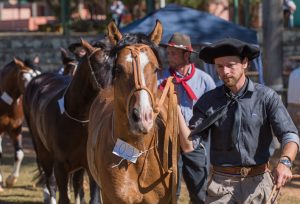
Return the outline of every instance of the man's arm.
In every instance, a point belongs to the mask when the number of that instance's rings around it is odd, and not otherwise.
[[[267,95],[267,107],[268,117],[272,126],[272,128],[275,134],[281,142],[282,148],[282,152],[281,157],[285,157],[292,163],[295,158],[299,150],[299,138],[297,129],[278,95],[274,91],[272,92],[268,91],[266,95]],[[288,166],[284,164],[279,162],[277,166],[274,170],[275,183],[279,189],[281,187],[288,181],[292,178],[292,174],[291,170]]]
[[[281,163],[278,163],[278,164],[274,171],[274,175],[277,187],[278,188],[282,187],[287,182],[292,179],[292,173],[290,168],[289,168],[285,165]],[[294,161],[298,151],[298,144],[297,144],[294,142],[289,142],[284,146],[282,151],[281,158],[284,158],[290,160],[291,160],[292,163]]]
[[[192,152],[194,149],[192,143],[192,141],[188,139],[188,135],[189,136],[191,131],[190,130],[186,124],[185,120],[181,112],[181,109],[179,105],[178,106],[178,114],[179,130],[180,142],[181,148],[183,152]]]

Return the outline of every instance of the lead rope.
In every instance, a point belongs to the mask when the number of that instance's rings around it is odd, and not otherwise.
[[[280,192],[281,188],[277,188],[277,186],[275,183],[272,189],[272,191],[268,199],[265,204],[273,204],[275,203]],[[292,179],[295,179],[300,178],[300,175],[296,174],[297,175],[293,175]]]
[[[171,173],[172,185],[172,203],[175,204],[177,203],[176,195],[177,183],[177,152],[179,148],[179,144],[178,144],[177,139],[179,131],[177,124],[175,128],[175,126],[178,122],[177,107],[177,98],[174,93],[174,84],[172,83],[173,77],[168,78],[163,92],[161,97],[158,102],[154,101],[154,98],[150,90],[145,86],[144,87],[141,78],[141,69],[139,69],[140,62],[138,55],[141,49],[148,46],[142,45],[138,47],[128,46],[127,48],[130,50],[134,59],[132,63],[133,63],[133,68],[135,88],[131,92],[128,97],[127,101],[126,112],[128,119],[129,117],[129,110],[130,100],[132,96],[136,91],[143,90],[147,91],[151,98],[153,108],[154,116],[153,120],[155,120],[158,115],[163,104],[166,98],[167,94],[169,94],[168,110],[168,114],[166,124],[166,128],[164,138],[163,166],[164,172]],[[169,140],[172,144],[172,164],[170,169],[168,163],[168,152]],[[121,160],[117,166],[123,161]]]

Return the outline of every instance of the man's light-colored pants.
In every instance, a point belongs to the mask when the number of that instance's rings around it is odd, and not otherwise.
[[[249,177],[243,178],[245,177],[234,176],[226,174],[221,174],[213,173],[212,177],[208,184],[207,196],[206,203],[213,204],[260,204],[265,203],[268,199],[272,191],[273,185],[272,177],[269,171],[265,173],[257,176]]]

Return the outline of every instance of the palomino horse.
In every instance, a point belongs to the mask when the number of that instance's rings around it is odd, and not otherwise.
[[[16,182],[19,175],[20,167],[24,154],[22,148],[22,137],[21,132],[24,115],[23,116],[22,99],[22,94],[30,80],[34,77],[40,73],[38,71],[26,66],[23,61],[15,58],[13,61],[4,66],[4,67],[0,72],[0,113],[0,160],[2,156],[2,150],[1,146],[2,135],[6,133],[11,139],[14,146],[15,154],[15,160],[13,169],[11,173],[6,180],[6,186],[10,187]],[[0,191],[2,191],[3,182],[1,172],[0,173]]]
[[[173,203],[177,202],[175,195],[177,180],[177,150],[178,146],[177,139],[178,132],[177,125],[177,102],[174,96],[174,86],[170,78],[166,86],[170,88],[168,104],[170,110],[163,109],[162,105],[167,94],[165,90],[157,106],[157,80],[156,71],[160,66],[157,49],[162,35],[162,26],[158,20],[155,27],[149,36],[142,34],[127,34],[123,37],[113,21],[108,26],[109,37],[113,46],[110,56],[116,62],[112,66],[114,78],[112,85],[101,91],[93,103],[90,112],[89,134],[87,147],[88,161],[91,173],[101,188],[103,203],[170,203],[173,193]],[[163,114],[158,114],[160,108]],[[169,157],[173,159],[168,163]],[[168,150],[169,145],[173,148]]]
[[[33,141],[37,156],[37,161],[40,168],[44,171],[46,178],[46,184],[50,194],[50,202],[55,204],[55,188],[55,179],[57,184],[59,192],[59,204],[67,204],[71,202],[68,196],[68,182],[70,173],[76,172],[73,178],[73,184],[76,203],[81,203],[80,196],[82,189],[82,185],[84,169],[88,169],[86,151],[88,116],[91,104],[99,91],[99,88],[106,84],[105,80],[111,81],[109,77],[102,81],[96,82],[95,78],[109,71],[102,62],[107,59],[106,50],[99,48],[95,48],[85,41],[81,40],[88,54],[81,61],[78,65],[76,73],[71,80],[69,76],[64,76],[51,73],[43,74],[31,81],[26,90],[24,97],[24,111],[26,119],[32,135]],[[91,189],[91,203],[96,203],[99,196],[99,191],[94,184],[94,189]]]

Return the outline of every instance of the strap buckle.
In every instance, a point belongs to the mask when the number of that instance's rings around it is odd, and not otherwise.
[[[240,169],[240,173],[242,177],[247,177],[251,170],[251,168],[247,167],[243,167]]]

